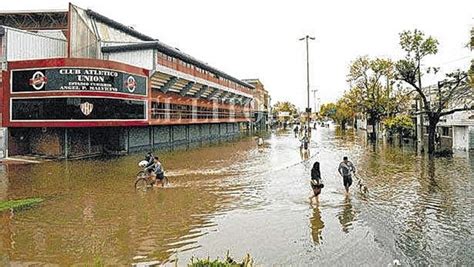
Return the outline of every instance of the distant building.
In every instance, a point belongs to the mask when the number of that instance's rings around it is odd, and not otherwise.
[[[270,97],[269,93],[264,87],[263,83],[258,79],[244,79],[243,81],[255,87],[255,89],[253,92],[254,102],[255,100],[254,107],[254,113],[253,115],[255,126],[258,130],[264,130],[268,128],[269,120],[269,114],[271,114]]]
[[[437,125],[436,133],[437,139],[437,149],[443,149],[466,150],[464,151],[474,150],[474,111],[470,110],[471,111],[462,111],[441,117],[440,121]],[[429,123],[427,115],[417,115],[417,133],[421,133],[421,127],[423,127],[423,139],[426,144],[428,138],[428,127]],[[429,102],[435,101],[436,93],[437,89],[437,85],[434,85],[423,88],[429,98]],[[417,100],[417,109],[421,111],[421,101]],[[451,106],[450,109],[456,108],[460,106]],[[466,90],[472,90],[472,88],[466,88]],[[418,136],[418,140],[421,141],[420,136]],[[420,121],[423,121],[423,125],[421,125]],[[471,98],[474,97],[471,93]]]

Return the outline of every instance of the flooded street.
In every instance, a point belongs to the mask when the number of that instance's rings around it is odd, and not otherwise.
[[[276,132],[267,137],[264,149],[258,149],[253,138],[182,151],[159,153],[171,185],[167,188],[156,188],[144,193],[134,191],[133,182],[143,153],[102,160],[95,159],[37,164],[5,165],[0,174],[0,200],[34,197],[45,198],[44,202],[33,208],[14,213],[0,212],[0,266],[37,264],[56,265],[91,264],[98,259],[108,265],[125,265],[140,261],[178,262],[181,267],[192,257],[223,257],[227,251],[238,260],[250,253],[258,265],[364,265],[387,266],[397,259],[403,265],[474,265],[472,226],[474,221],[472,211],[474,171],[474,156],[465,153],[455,154],[453,158],[439,158],[432,161],[415,153],[413,148],[381,144],[377,147],[367,144],[363,136],[352,133],[342,134],[332,128],[319,128],[313,133],[310,160],[302,160],[297,139],[289,132]],[[342,180],[336,170],[344,154],[354,163],[369,192],[363,195],[353,184],[350,196],[345,196]],[[310,204],[310,170],[314,161],[320,161],[324,187],[318,204]]]

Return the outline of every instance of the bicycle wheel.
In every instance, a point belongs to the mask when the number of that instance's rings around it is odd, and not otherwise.
[[[137,191],[145,191],[149,188],[148,181],[146,178],[138,178],[135,182],[134,186]]]

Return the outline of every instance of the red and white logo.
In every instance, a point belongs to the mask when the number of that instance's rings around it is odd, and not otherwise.
[[[133,76],[129,76],[126,81],[125,86],[131,94],[132,93],[135,91],[137,83],[136,82],[135,78]]]
[[[87,116],[92,113],[93,108],[93,104],[88,102],[85,102],[80,104],[80,108],[82,112],[85,116]]]
[[[47,82],[48,80],[46,76],[40,71],[36,71],[33,75],[31,79],[29,81],[29,85],[30,85],[36,90],[41,90]]]

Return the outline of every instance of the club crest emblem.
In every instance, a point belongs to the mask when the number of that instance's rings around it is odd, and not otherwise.
[[[85,116],[87,116],[92,112],[93,108],[93,104],[88,102],[85,102],[80,104],[80,108],[82,112]]]
[[[136,81],[134,77],[132,76],[128,76],[127,80],[126,81],[125,86],[131,94],[132,93],[135,91],[136,87]]]
[[[40,71],[36,71],[33,75],[31,79],[29,81],[29,85],[30,85],[36,90],[41,90],[47,82],[48,80],[46,76]]]

